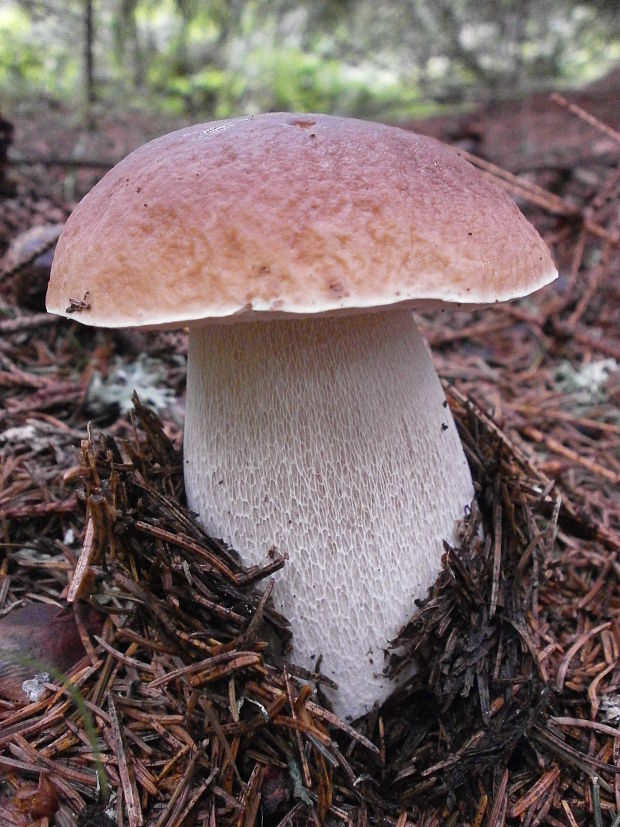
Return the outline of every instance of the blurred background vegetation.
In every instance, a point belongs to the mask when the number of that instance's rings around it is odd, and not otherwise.
[[[355,114],[387,120],[405,120],[476,100],[498,99],[545,89],[580,85],[599,76],[620,59],[620,17],[617,0],[386,0],[382,3],[367,0],[199,0],[0,0],[0,108],[7,110],[42,100],[89,112],[135,109],[196,120],[270,110],[308,110]]]

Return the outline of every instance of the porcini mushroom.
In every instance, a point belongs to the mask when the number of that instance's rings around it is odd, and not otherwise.
[[[23,684],[30,681],[36,694],[36,673],[71,670],[86,654],[72,610],[48,603],[27,603],[0,617],[0,698],[23,702],[28,699],[29,691]],[[87,606],[82,618],[85,628],[93,634],[101,633],[103,618]]]
[[[262,563],[273,546],[289,558],[273,589],[276,605],[292,622],[294,662],[311,669],[322,654],[322,671],[341,686],[333,702],[341,716],[357,716],[385,698],[392,687],[383,674],[384,652],[439,572],[443,540],[454,541],[455,525],[474,497],[471,476],[441,386],[409,310],[430,304],[481,305],[525,295],[557,277],[547,247],[510,198],[446,145],[401,129],[356,120],[320,115],[269,114],[199,125],[168,134],[139,148],[110,171],[82,201],[68,221],[57,246],[47,298],[48,310],[86,323],[112,327],[189,325],[189,354],[184,449],[187,498],[208,532],[237,549],[246,564]]]

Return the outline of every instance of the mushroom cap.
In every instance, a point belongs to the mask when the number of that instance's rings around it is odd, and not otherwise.
[[[139,147],[111,170],[78,205],[67,222],[57,246],[47,296],[47,310],[91,324],[115,327],[130,325],[157,326],[364,311],[374,308],[417,306],[426,302],[484,304],[523,296],[553,280],[557,274],[546,245],[507,194],[445,144],[405,130],[376,123],[325,115],[278,113],[206,123],[172,132]]]

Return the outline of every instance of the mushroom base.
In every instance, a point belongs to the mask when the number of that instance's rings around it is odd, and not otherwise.
[[[389,311],[338,318],[327,317],[192,328],[190,336],[185,435],[185,478],[189,506],[198,513],[206,530],[238,551],[245,565],[264,564],[271,548],[288,555],[288,564],[277,574],[273,597],[276,607],[290,620],[293,634],[293,662],[312,670],[322,654],[321,670],[341,687],[333,696],[334,710],[344,718],[357,717],[385,699],[394,686],[383,674],[385,650],[415,611],[414,599],[424,597],[440,570],[443,540],[455,541],[455,521],[463,516],[474,495],[470,473],[453,420],[427,350],[409,311]]]

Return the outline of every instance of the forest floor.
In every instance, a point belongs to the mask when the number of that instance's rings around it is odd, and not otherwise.
[[[44,296],[52,244],[61,225],[77,198],[132,147],[176,125],[143,116],[100,117],[95,133],[84,132],[69,114],[44,105],[17,120],[0,199],[0,481],[0,820],[6,826],[279,824],[501,825],[619,825],[620,790],[620,73],[568,99],[541,95],[411,126],[451,142],[513,195],[552,249],[561,277],[528,299],[472,312],[424,313],[419,320],[446,388],[474,476],[479,504],[432,593],[402,635],[403,650],[420,658],[420,672],[383,706],[352,727],[332,716],[320,691],[310,697],[264,642],[267,627],[286,642],[286,623],[261,596],[278,559],[259,572],[246,572],[233,555],[206,536],[184,507],[180,454],[185,375],[185,333],[94,330],[44,314]],[[41,660],[49,660],[50,630],[69,626],[81,660],[66,673],[50,672],[30,698],[20,688],[29,666],[11,655],[16,644]],[[16,608],[33,604],[53,613],[13,622]]]

